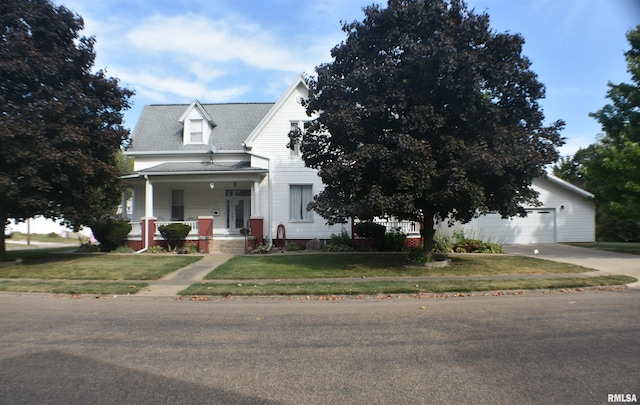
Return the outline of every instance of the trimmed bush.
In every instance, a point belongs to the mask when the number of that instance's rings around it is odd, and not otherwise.
[[[172,223],[158,227],[158,230],[162,236],[167,242],[170,251],[174,251],[178,247],[182,246],[187,236],[191,230],[191,226],[185,224],[179,223]]]
[[[382,225],[371,222],[362,222],[354,225],[354,233],[360,237],[365,238],[369,241],[370,247],[378,249],[382,248],[383,243],[383,239],[386,231],[386,226]]]
[[[95,221],[90,225],[94,236],[100,243],[100,250],[104,252],[111,252],[120,246],[124,245],[127,237],[132,228],[131,224],[114,217],[104,217]]]

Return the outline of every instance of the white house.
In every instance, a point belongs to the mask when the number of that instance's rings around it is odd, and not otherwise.
[[[295,127],[301,127],[309,118],[300,103],[300,99],[307,96],[308,89],[300,75],[276,103],[202,104],[196,101],[188,105],[145,105],[132,137],[132,145],[125,154],[135,157],[134,173],[124,177],[133,191],[133,202],[130,217],[133,227],[128,244],[135,249],[144,249],[157,243],[161,240],[156,228],[165,223],[182,221],[192,226],[191,239],[197,240],[201,251],[219,251],[244,245],[241,229],[249,229],[258,244],[265,238],[279,243],[289,240],[329,239],[332,234],[339,234],[344,226],[326,226],[324,218],[306,210],[307,203],[324,187],[315,170],[305,167],[298,148],[287,149],[289,131]],[[350,226],[344,228],[349,232]]]
[[[197,242],[201,251],[210,252],[221,251],[244,246],[243,229],[249,229],[256,244],[266,240],[282,243],[286,240],[304,241],[314,238],[327,239],[345,229],[350,234],[351,225],[327,226],[324,219],[313,212],[306,211],[307,202],[324,187],[315,170],[305,167],[298,148],[287,148],[289,130],[302,126],[309,118],[300,102],[309,92],[300,75],[276,103],[203,104],[195,100],[190,104],[146,105],[133,133],[132,144],[125,154],[135,157],[134,172],[124,177],[132,191],[133,200],[126,212],[134,226],[127,243],[136,250],[143,250],[162,241],[156,227],[171,222],[185,222],[193,227],[189,239]],[[534,187],[540,191],[544,205],[525,220],[502,221],[486,216],[463,226],[480,234],[507,243],[542,241],[557,242],[594,240],[593,203],[585,199],[590,194],[556,178],[534,182]],[[404,228],[417,232],[416,223]]]

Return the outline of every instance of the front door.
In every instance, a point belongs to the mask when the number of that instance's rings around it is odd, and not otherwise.
[[[241,228],[248,227],[248,222],[250,215],[250,202],[251,190],[227,190],[225,193],[226,197],[225,201],[226,221],[226,228],[231,233],[238,233]]]

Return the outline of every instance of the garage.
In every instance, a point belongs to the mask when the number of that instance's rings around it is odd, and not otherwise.
[[[438,230],[446,234],[450,234],[457,229],[463,229],[466,237],[503,244],[534,244],[572,242],[595,242],[595,208],[593,200],[593,194],[552,175],[546,177],[533,179],[532,187],[538,194],[538,200],[541,206],[525,206],[528,216],[504,219],[497,213],[490,213],[482,215],[468,223],[464,224],[457,222],[450,227],[446,221],[440,222]]]
[[[556,232],[555,209],[543,209],[527,209],[527,217],[516,217],[509,219],[502,219],[498,213],[488,213],[463,226],[466,235],[471,237],[503,244],[522,244],[545,243],[556,243]]]

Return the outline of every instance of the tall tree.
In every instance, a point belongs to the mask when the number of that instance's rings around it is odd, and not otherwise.
[[[115,156],[129,137],[129,131],[122,126],[122,111],[130,107],[129,100],[134,92],[120,87],[117,79],[107,77],[104,71],[92,72],[95,56],[93,39],[78,35],[84,24],[82,18],[62,6],[56,6],[49,0],[16,0],[0,2],[0,101],[2,108],[0,123],[0,222],[5,224],[8,218],[25,219],[36,215],[63,220],[74,228],[89,224],[92,219],[118,204],[120,187]],[[0,260],[5,260],[6,256],[3,232],[0,248]]]
[[[347,38],[332,50],[333,62],[316,67],[317,78],[309,78],[310,97],[306,104],[308,115],[320,114],[309,125],[302,139],[303,157],[307,165],[318,169],[326,188],[315,197],[311,206],[330,223],[344,222],[351,217],[367,220],[377,216],[394,216],[402,219],[423,220],[425,251],[429,253],[433,247],[434,220],[468,221],[480,213],[497,210],[504,217],[526,214],[522,204],[537,204],[537,194],[531,187],[532,178],[545,175],[544,166],[558,160],[557,147],[564,143],[559,133],[564,124],[561,120],[547,127],[538,100],[544,96],[544,87],[530,69],[530,61],[521,54],[524,41],[520,35],[492,32],[487,14],[477,14],[460,0],[388,0],[387,9],[374,5],[364,9],[365,20],[342,24]]]
[[[565,159],[562,166],[555,166],[554,171],[564,178],[572,176],[564,170],[571,166],[577,175],[584,183],[585,187],[594,193],[598,212],[600,237],[605,235],[619,239],[637,239],[640,235],[640,24],[635,29],[628,32],[626,36],[632,48],[625,53],[627,68],[633,83],[608,84],[609,88],[607,96],[612,102],[596,112],[589,115],[600,123],[604,134],[598,138],[598,142],[578,151],[571,159]],[[625,230],[616,237],[616,230],[604,229],[604,224]],[[630,227],[635,227],[636,231],[630,232]]]

